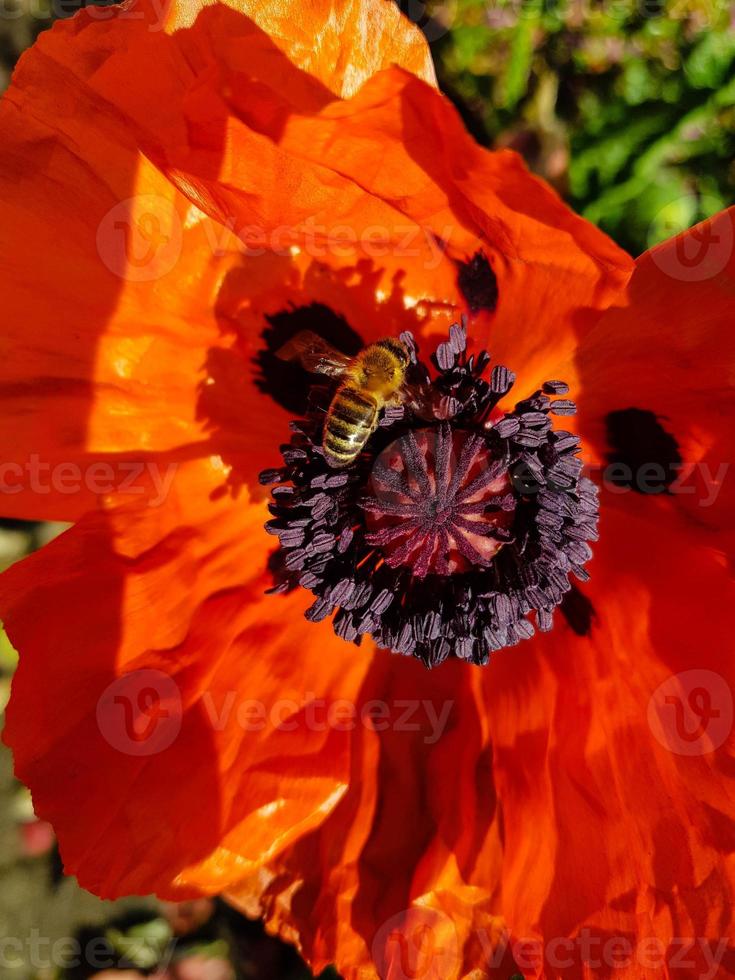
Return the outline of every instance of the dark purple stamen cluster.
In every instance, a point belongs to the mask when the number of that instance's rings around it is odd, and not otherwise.
[[[371,635],[378,644],[433,666],[452,656],[478,664],[487,663],[490,652],[515,644],[539,630],[551,629],[553,612],[570,587],[569,574],[587,580],[583,566],[592,555],[588,542],[597,539],[597,489],[581,472],[578,437],[568,432],[552,430],[550,415],[568,415],[576,411],[563,382],[551,381],[503,415],[496,406],[513,386],[515,375],[499,365],[485,378],[489,355],[467,356],[465,326],[454,325],[432,359],[434,374],[421,362],[411,334],[400,337],[413,353],[409,379],[418,397],[407,407],[386,410],[376,432],[353,464],[338,471],[329,467],[321,448],[323,422],[332,391],[315,387],[307,419],[292,423],[292,440],[282,448],[284,467],[261,474],[261,483],[274,484],[268,532],[278,536],[281,548],[276,593],[301,585],[317,597],[306,616],[315,622],[333,614],[333,628],[341,638],[359,643],[363,635]]]

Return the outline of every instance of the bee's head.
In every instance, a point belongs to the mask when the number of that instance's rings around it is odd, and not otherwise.
[[[388,341],[391,352],[398,363],[402,373],[406,370],[411,362],[411,357],[409,349],[402,340],[390,337]]]
[[[408,354],[403,344],[396,340],[390,339],[377,342],[366,349],[361,365],[361,384],[370,391],[376,391],[394,388],[400,384],[408,361]]]

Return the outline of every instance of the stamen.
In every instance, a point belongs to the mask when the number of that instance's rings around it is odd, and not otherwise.
[[[588,543],[597,537],[597,489],[581,473],[578,437],[552,427],[552,418],[574,411],[565,382],[552,380],[504,414],[496,407],[515,382],[514,374],[498,364],[485,381],[489,358],[485,352],[467,357],[465,325],[454,325],[432,359],[434,374],[421,361],[412,335],[400,335],[411,357],[409,381],[422,398],[383,411],[380,424],[356,459],[339,471],[332,470],[322,451],[324,418],[334,389],[312,388],[312,404],[306,418],[293,424],[291,442],[282,448],[284,467],[261,474],[262,483],[274,484],[268,532],[278,537],[284,560],[271,564],[278,572],[277,591],[302,585],[316,596],[306,618],[315,622],[332,615],[335,634],[357,644],[368,633],[380,645],[433,666],[452,656],[483,665],[494,652],[552,627],[553,612],[570,588],[570,574],[584,581],[591,550]]]

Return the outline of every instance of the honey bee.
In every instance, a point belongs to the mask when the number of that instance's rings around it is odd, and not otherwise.
[[[278,357],[287,361],[297,360],[310,372],[342,379],[327,410],[323,433],[323,451],[328,464],[335,469],[350,465],[359,455],[378,424],[381,411],[387,407],[401,404],[409,398],[409,387],[406,380],[406,372],[411,360],[409,350],[402,341],[392,338],[385,338],[369,345],[352,358],[336,350],[318,335],[310,331],[301,331],[276,352]]]

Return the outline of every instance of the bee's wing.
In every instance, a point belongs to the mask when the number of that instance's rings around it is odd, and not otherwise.
[[[320,336],[311,331],[301,331],[294,336],[275,353],[278,358],[285,361],[299,361],[306,370],[312,373],[324,374],[333,377],[339,377],[344,374],[350,363],[351,359],[334,348]]]

